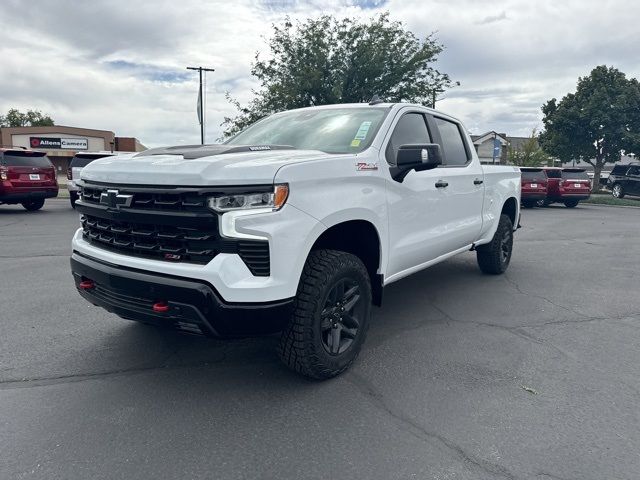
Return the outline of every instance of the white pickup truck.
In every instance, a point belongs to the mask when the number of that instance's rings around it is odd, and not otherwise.
[[[475,250],[481,271],[492,275],[504,272],[510,261],[514,232],[519,222],[520,172],[512,166],[482,167],[465,128],[459,121],[438,111],[411,104],[373,102],[369,104],[334,105],[287,111],[266,117],[221,145],[179,146],[155,149],[124,158],[116,156],[94,161],[82,170],[78,208],[81,224],[72,241],[71,269],[79,292],[87,300],[127,319],[172,327],[187,332],[223,337],[281,332],[279,356],[291,369],[312,378],[328,378],[343,372],[354,361],[365,339],[372,305],[381,305],[384,286],[464,251]]]

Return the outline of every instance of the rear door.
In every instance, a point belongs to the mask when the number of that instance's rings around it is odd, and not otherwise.
[[[23,151],[6,151],[3,156],[3,163],[7,168],[8,179],[11,183],[13,188],[20,189],[30,189],[40,187],[51,187],[56,185],[56,174],[55,169],[45,154],[41,152]]]
[[[547,187],[547,180],[542,169],[528,168],[521,168],[521,192],[524,194],[542,194],[546,193]]]
[[[626,192],[633,195],[640,195],[640,166],[632,166],[627,170],[626,188]]]
[[[561,174],[562,175],[561,194],[582,195],[589,195],[591,190],[591,181],[586,171],[582,170],[564,169]]]

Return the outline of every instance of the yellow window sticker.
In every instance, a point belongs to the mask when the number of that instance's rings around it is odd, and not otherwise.
[[[360,126],[354,138],[354,140],[364,140],[366,137],[369,129],[372,123],[371,121],[363,121]]]
[[[355,139],[350,143],[351,147],[359,147],[361,142],[359,139]]]

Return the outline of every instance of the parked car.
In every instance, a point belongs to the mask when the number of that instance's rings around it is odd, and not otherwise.
[[[29,211],[34,211],[43,207],[46,198],[56,197],[58,193],[58,183],[55,169],[45,153],[18,148],[0,148],[0,204],[20,204]]]
[[[67,173],[67,190],[68,188],[71,206],[75,209],[75,204],[78,198],[78,193],[79,189],[75,182],[80,178],[80,173],[84,167],[85,167],[94,160],[115,155],[111,152],[84,152],[75,154],[71,161]]]
[[[535,206],[537,202],[545,200],[547,195],[547,178],[542,168],[526,167],[521,167],[521,205],[526,208],[531,208]]]
[[[279,356],[288,367],[311,378],[328,378],[344,372],[356,358],[366,336],[372,304],[380,305],[384,286],[462,252],[475,251],[480,269],[487,274],[503,274],[510,262],[514,232],[519,224],[520,173],[517,167],[481,165],[466,128],[455,118],[420,105],[374,102],[370,104],[330,105],[277,113],[254,124],[222,145],[180,146],[148,150],[129,158],[115,157],[94,161],[81,172],[81,194],[76,206],[81,215],[81,226],[73,237],[71,267],[77,290],[86,300],[124,318],[212,336],[233,336],[280,331]]]
[[[544,200],[538,201],[538,205],[547,206],[553,203],[563,203],[566,207],[571,208],[576,207],[581,200],[585,200],[589,198],[591,193],[591,181],[585,169],[575,168],[543,167],[543,170],[547,178],[547,195]]]
[[[640,163],[625,164],[619,164],[615,165],[608,179],[607,186],[612,192],[613,197],[622,198],[626,195],[636,195],[640,196]]]

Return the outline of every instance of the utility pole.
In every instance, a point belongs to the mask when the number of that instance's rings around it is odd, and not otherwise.
[[[187,67],[188,71],[189,70],[199,71],[199,90],[198,113],[200,126],[201,140],[201,144],[204,145],[204,135],[205,115],[203,106],[205,102],[204,100],[203,83],[203,72],[213,72],[216,70],[211,68],[200,67]]]

